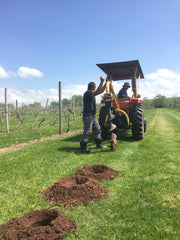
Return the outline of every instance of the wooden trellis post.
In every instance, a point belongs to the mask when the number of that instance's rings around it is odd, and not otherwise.
[[[47,111],[48,107],[48,104],[49,98],[47,98],[45,109],[44,116],[45,119]]]
[[[73,96],[72,99],[73,113],[74,120],[76,120],[76,116],[75,107],[75,96]]]
[[[5,88],[5,111],[6,125],[6,132],[9,133],[9,125],[8,114],[8,110],[7,97],[7,88]]]
[[[61,90],[62,92],[61,87],[61,82],[59,82],[59,134],[62,134],[62,97]]]
[[[16,100],[16,111],[17,113],[19,109],[18,106],[18,100]]]

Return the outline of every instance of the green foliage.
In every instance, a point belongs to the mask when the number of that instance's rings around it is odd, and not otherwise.
[[[159,109],[150,109],[144,112],[147,122],[147,130],[143,141],[132,141],[131,132],[119,132],[117,145],[119,147],[113,152],[109,151],[109,147],[102,149],[96,149],[93,137],[89,140],[88,146],[91,150],[92,154],[80,154],[79,149],[79,143],[81,138],[82,132],[70,136],[39,143],[35,143],[21,150],[6,154],[0,155],[0,225],[14,217],[19,217],[28,212],[38,209],[58,207],[68,215],[68,217],[73,218],[78,226],[77,230],[75,234],[68,234],[64,239],[76,239],[83,240],[87,239],[98,240],[102,239],[127,240],[131,239],[136,240],[153,240],[157,239],[176,240],[180,239],[180,224],[179,220],[180,204],[180,199],[179,188],[180,184],[179,165],[180,154],[179,150],[180,134],[180,109],[171,109],[163,108]],[[79,169],[87,165],[93,165],[96,164],[103,164],[119,171],[117,179],[108,181],[102,180],[101,184],[108,189],[108,197],[97,202],[91,202],[86,206],[80,204],[71,209],[66,209],[63,205],[51,206],[45,201],[44,196],[40,191],[51,185],[63,177],[72,176]],[[109,146],[109,142],[105,140],[104,145]]]
[[[59,107],[59,103],[55,101],[54,101],[50,103],[50,107],[54,108],[57,107],[58,108]]]
[[[177,97],[175,96],[171,98],[168,98],[168,107],[174,107],[172,108],[180,107],[180,97]]]
[[[13,104],[8,104],[8,108],[9,110],[13,110],[15,108]],[[5,104],[4,103],[0,103],[0,109],[4,110],[5,108]]]
[[[68,99],[64,98],[63,100],[62,98],[62,106],[65,107],[72,106],[72,101]]]
[[[80,95],[73,95],[72,99],[73,98],[74,98],[75,104],[75,105],[80,107],[81,106],[82,108],[83,104],[83,97]]]
[[[154,107],[153,100],[152,99],[148,99],[147,97],[143,98],[142,103],[142,104],[144,108],[145,109],[149,109]]]
[[[159,94],[160,95],[157,95],[154,99],[154,107],[156,108],[160,108],[168,106],[167,105],[167,101],[166,97]]]
[[[29,104],[28,107],[31,108],[41,108],[41,103],[39,102],[34,102],[33,104]]]
[[[153,99],[148,99],[147,97],[143,98],[142,103],[142,104],[144,108],[144,109],[157,108],[167,107],[172,108],[176,108],[180,107],[180,97],[177,97],[175,96],[171,98],[166,98],[166,97],[159,94],[160,95],[158,95]]]
[[[62,100],[62,104],[63,108],[70,107],[73,105],[73,100],[74,98],[74,103],[76,107],[82,107],[83,105],[83,97],[80,95],[73,95],[71,99],[63,98]],[[59,106],[59,102],[54,101],[50,103],[50,107],[53,107],[54,108]]]

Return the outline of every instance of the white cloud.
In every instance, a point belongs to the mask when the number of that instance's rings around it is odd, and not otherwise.
[[[7,89],[7,95],[8,103],[11,103],[15,105],[16,101],[17,100],[20,106],[23,102],[23,104],[30,104],[35,102],[39,102],[43,105],[45,105],[48,97],[49,101],[49,103],[53,101],[59,101],[59,94],[58,89],[54,89],[36,90],[23,90],[11,89]],[[69,99],[74,95],[83,95],[83,94],[87,88],[87,87],[85,84],[84,86],[80,85],[71,85],[73,86],[66,87],[63,89],[62,90],[62,99],[65,98]],[[0,102],[3,103],[4,103],[4,92],[5,92],[3,88],[0,88]]]
[[[10,77],[10,74],[7,72],[0,66],[0,78],[6,78]]]
[[[18,101],[19,105],[24,104],[28,104],[36,102],[42,102],[40,103],[45,104],[47,97],[48,99],[48,95],[47,91],[43,91],[37,90],[39,91],[33,90],[23,90],[25,91],[14,89],[7,89],[7,99],[8,103],[16,104],[16,100]],[[3,103],[4,103],[4,89],[0,88],[0,102]]]
[[[155,72],[150,74],[148,74],[144,77],[146,78],[141,80],[140,88],[142,97],[154,98],[158,93],[167,97],[179,96],[180,98],[180,74],[177,73],[167,69],[159,69]]]
[[[140,83],[139,92],[141,96],[141,99],[145,97],[149,98],[150,99],[154,98],[155,96],[159,94],[163,95],[167,97],[179,96],[180,98],[180,74],[177,73],[173,71],[166,69],[158,69],[157,71],[146,75],[144,79],[140,79]],[[119,89],[121,89],[122,86],[125,81],[116,81],[118,82],[113,82],[113,86],[116,93],[118,93]],[[132,91],[130,88],[128,91],[128,95],[132,97]],[[131,80],[127,81],[131,84]],[[137,81],[137,87],[138,85],[138,79]]]
[[[25,67],[23,66],[18,68],[18,72],[17,73],[8,71],[8,72],[0,66],[0,77],[1,79],[5,78],[9,78],[16,77],[18,75],[20,77],[27,78],[31,76],[36,77],[42,77],[43,73],[38,70],[33,68]]]
[[[149,79],[156,80],[160,78],[171,80],[178,78],[180,75],[179,75],[176,73],[167,69],[158,69],[156,72],[152,73],[146,75],[146,78]]]
[[[142,98],[146,97],[150,99],[154,98],[158,93],[167,97],[180,96],[180,74],[174,72],[166,69],[160,69],[155,72],[147,75],[146,74],[145,79],[140,79],[140,93]],[[59,97],[58,89],[34,90],[24,90],[8,89],[8,103],[12,103],[15,105],[17,99],[20,104],[28,104],[36,102],[40,102],[44,106],[48,97],[49,103],[53,101],[58,101],[58,95]],[[83,95],[87,89],[87,85],[71,85],[63,87],[62,83],[62,99],[65,98],[70,99],[74,95]],[[114,89],[115,93],[117,94],[123,85],[124,81],[116,81],[112,82]],[[0,88],[0,102],[3,103],[4,101],[4,89]],[[99,103],[103,94],[96,97],[97,103]],[[127,95],[132,96],[132,92],[130,88]]]
[[[7,89],[7,93],[8,103],[11,103],[15,105],[16,101],[17,100],[20,106],[23,102],[23,104],[30,104],[35,102],[39,102],[43,105],[45,105],[48,97],[49,101],[49,103],[53,101],[59,101],[59,93],[58,89],[54,89],[36,90],[27,90]],[[70,85],[72,86],[67,86],[63,88],[62,89],[62,99],[66,98],[67,99],[72,99],[70,98],[74,95],[79,95],[83,96],[84,93],[87,89],[87,85]],[[4,89],[0,88],[0,102],[3,103],[4,103]],[[100,95],[96,97],[97,103],[100,102],[101,98],[101,95]]]
[[[21,77],[27,78],[27,77],[31,76],[38,77],[42,77],[43,74],[39,70],[32,68],[21,66],[23,67],[19,67],[18,71],[18,75]]]
[[[68,99],[72,97],[74,95],[83,95],[83,94],[87,89],[87,85],[70,85],[72,86],[67,86],[64,88],[62,88],[62,98],[66,98]]]

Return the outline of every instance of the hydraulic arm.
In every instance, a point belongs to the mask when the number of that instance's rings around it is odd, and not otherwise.
[[[105,99],[105,105],[108,111],[108,115],[106,117],[105,121],[105,125],[109,125],[109,123],[111,127],[109,131],[115,130],[116,126],[112,125],[112,121],[115,117],[116,116],[112,113],[111,108],[112,102],[112,98],[111,93],[113,96],[113,98],[115,102],[116,107],[115,110],[119,115],[123,115],[122,114],[125,116],[127,123],[128,128],[129,126],[129,118],[127,114],[124,110],[120,109],[118,102],[118,100],[114,91],[111,80],[107,80],[106,85],[106,93],[104,97]]]

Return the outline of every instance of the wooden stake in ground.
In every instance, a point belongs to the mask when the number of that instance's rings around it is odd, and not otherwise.
[[[62,134],[62,101],[61,86],[61,82],[59,82],[59,134]]]
[[[7,97],[7,88],[5,88],[5,111],[6,125],[6,132],[9,133],[9,125],[8,114],[8,110]]]
[[[74,120],[76,120],[76,116],[75,105],[75,96],[73,96],[72,99],[73,113]]]

